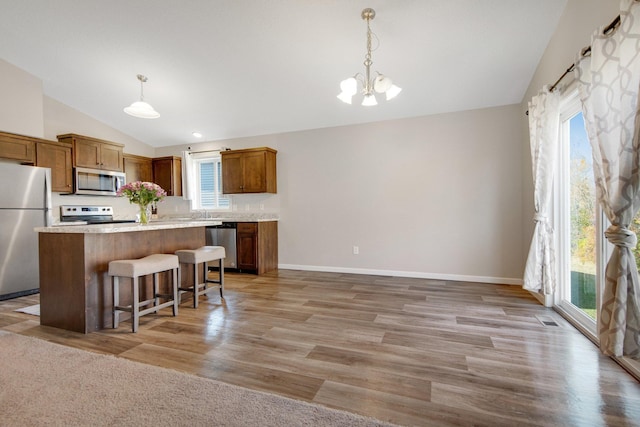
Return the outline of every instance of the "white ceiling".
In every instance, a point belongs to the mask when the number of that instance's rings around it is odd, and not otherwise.
[[[565,7],[566,0],[135,0],[0,0],[0,57],[42,79],[45,94],[155,147],[196,142],[190,132],[199,130],[207,141],[352,124],[519,103]],[[346,105],[336,98],[341,80],[364,70],[366,25],[359,15],[365,7],[375,8],[377,16],[370,25],[379,38],[379,48],[373,52],[373,69],[384,73],[404,90],[396,99],[388,102],[379,97],[379,106]],[[125,114],[122,109],[140,97],[139,73],[149,77],[144,87],[145,98],[162,116],[154,120],[137,119]]]

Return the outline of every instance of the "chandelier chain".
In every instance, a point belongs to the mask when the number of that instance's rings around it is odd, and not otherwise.
[[[370,27],[370,19],[368,18],[366,19],[367,25],[367,52],[365,56],[365,62],[364,60],[365,70],[365,81],[363,93],[366,95],[371,94],[372,89],[372,85],[370,75],[370,68],[373,63],[371,59],[371,35],[372,33]]]

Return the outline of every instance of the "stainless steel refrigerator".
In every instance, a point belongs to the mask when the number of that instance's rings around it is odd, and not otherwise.
[[[50,169],[6,163],[0,163],[0,300],[8,299],[30,294],[37,293],[39,289],[39,266],[38,233],[34,232],[35,227],[49,226],[52,220],[51,205],[51,178]]]

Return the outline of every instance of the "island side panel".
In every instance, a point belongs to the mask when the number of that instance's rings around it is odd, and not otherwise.
[[[40,324],[77,332],[86,333],[85,303],[84,234],[48,233],[39,233],[40,301]]]
[[[268,222],[259,222],[258,225],[258,270],[257,274],[263,274],[278,269],[278,222],[274,221],[270,221]]]

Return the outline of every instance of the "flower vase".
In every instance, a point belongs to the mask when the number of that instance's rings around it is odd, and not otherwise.
[[[145,205],[141,204],[138,206],[140,207],[139,220],[140,224],[148,224],[150,220],[151,216],[151,207],[150,203]]]

